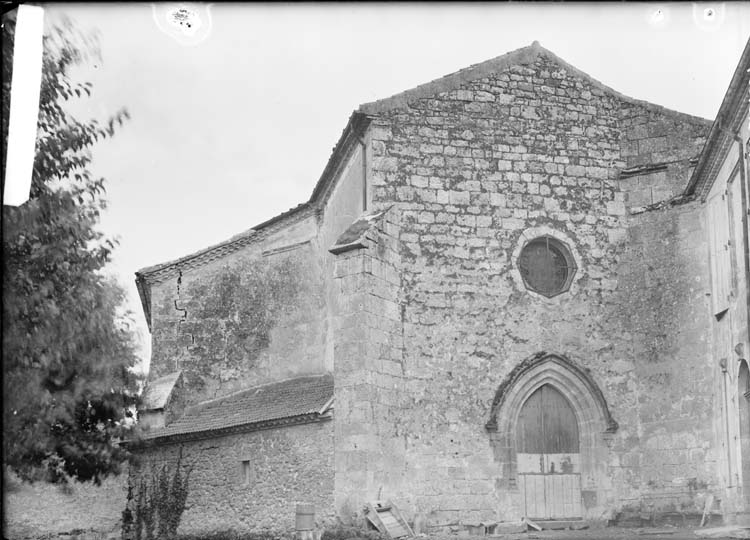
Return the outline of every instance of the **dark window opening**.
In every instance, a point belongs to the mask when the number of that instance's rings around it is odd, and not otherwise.
[[[250,485],[254,483],[255,477],[255,473],[254,468],[250,460],[243,460],[241,470],[242,477],[242,481],[244,485]]]
[[[572,256],[567,248],[560,242],[552,237],[544,236],[530,241],[525,245],[521,252],[518,263],[519,269],[525,285],[528,289],[548,297],[552,297],[568,290],[576,270]]]

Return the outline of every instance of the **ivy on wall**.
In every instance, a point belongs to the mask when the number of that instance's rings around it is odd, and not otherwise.
[[[176,538],[178,528],[185,509],[189,488],[189,479],[193,465],[183,472],[182,449],[181,447],[173,471],[166,463],[159,468],[152,466],[150,474],[143,474],[137,484],[137,493],[134,497],[132,484],[128,489],[128,500],[135,504],[129,504],[123,514],[123,538],[131,538],[135,540],[170,540]]]

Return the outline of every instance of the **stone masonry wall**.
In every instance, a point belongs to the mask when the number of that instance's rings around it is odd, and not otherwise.
[[[629,337],[622,350],[627,362],[613,364],[606,374],[615,410],[622,429],[611,451],[618,456],[610,468],[616,495],[623,509],[638,513],[667,512],[700,513],[705,496],[713,492],[720,500],[717,471],[718,450],[713,433],[712,411],[715,405],[713,361],[710,354],[709,289],[706,218],[704,209],[697,202],[679,207],[652,211],[630,217],[629,237],[618,268],[618,285],[609,303],[610,317],[616,317],[622,332]]]
[[[400,259],[397,244],[398,230],[389,211],[367,232],[367,247],[336,255],[334,285],[337,295],[335,361],[335,413],[334,418],[336,438],[336,509],[343,520],[350,523],[355,516],[361,517],[364,504],[385,495],[383,487],[401,483],[405,466],[406,434],[399,420],[402,416],[404,364],[400,305]]]
[[[152,294],[153,331],[152,378],[177,370],[183,370],[187,400],[191,404],[245,388],[291,377],[325,372],[325,295],[322,260],[309,241],[287,251],[262,255],[263,245],[243,250],[207,265],[188,270],[154,288]],[[288,242],[294,246],[296,238]]]
[[[329,523],[335,516],[333,505],[333,424],[329,421],[213,438],[208,440],[166,445],[136,451],[137,463],[131,467],[130,481],[136,498],[138,481],[166,464],[173,472],[181,448],[184,471],[191,467],[187,501],[178,534],[208,534],[227,531],[244,532],[267,530],[282,532],[293,532],[297,502],[314,504],[317,524]],[[241,463],[246,460],[250,462],[249,479],[244,472]],[[135,503],[131,500],[129,504],[132,510]]]
[[[619,177],[618,188],[625,193],[625,202],[628,207],[643,207],[666,200],[681,194],[691,173],[705,141],[703,129],[696,132],[695,122],[687,123],[679,117],[670,117],[657,110],[645,108],[641,106],[626,106],[621,113],[621,123],[620,154],[627,168],[640,168],[640,174]],[[703,121],[705,128],[710,127],[710,121]]]
[[[718,469],[725,489],[722,504],[726,519],[747,522],[750,509],[750,426],[745,412],[749,405],[745,395],[745,382],[739,374],[743,359],[747,364],[750,345],[748,338],[748,320],[747,283],[745,267],[744,225],[742,221],[743,209],[742,201],[743,193],[740,155],[737,143],[733,142],[726,152],[711,190],[706,196],[708,220],[712,227],[727,227],[728,261],[721,263],[717,261],[715,268],[724,274],[730,293],[728,301],[720,307],[716,306],[711,311],[724,307],[728,310],[720,317],[711,317],[713,371],[715,375],[714,389],[717,403],[714,412],[714,421],[717,427],[716,436],[720,449],[718,453]],[[750,140],[750,112],[740,124],[740,138],[744,141]],[[712,202],[725,206],[726,214],[712,210]],[[708,257],[715,257],[717,246],[713,246],[705,251]],[[727,374],[722,373],[720,365],[722,359],[726,360]],[[711,290],[712,296],[718,296],[721,291]],[[750,168],[744,174],[750,174]]]
[[[648,236],[643,231],[649,218],[628,218],[626,205],[629,193],[618,184],[620,170],[655,160],[675,162],[664,177],[651,177],[658,191],[671,191],[687,182],[688,161],[702,144],[707,122],[623,98],[540,53],[532,62],[520,62],[497,74],[465,81],[459,89],[411,100],[408,105],[378,114],[371,127],[373,200],[375,209],[396,203],[392,211],[398,224],[402,290],[404,411],[383,421],[398,422],[406,450],[403,477],[382,487],[383,498],[396,498],[408,514],[425,513],[433,523],[515,520],[524,514],[519,494],[495,460],[485,426],[496,387],[517,363],[541,350],[560,354],[590,371],[621,427],[606,443],[611,450],[599,458],[598,476],[581,480],[595,486],[596,496],[586,501],[585,517],[604,520],[645,500],[664,513],[678,506],[703,509],[700,497],[713,473],[711,449],[686,419],[711,401],[705,376],[705,337],[691,315],[706,291],[705,266],[692,250],[676,251],[691,245],[701,213],[689,210],[650,224],[657,228]],[[574,252],[578,269],[570,291],[550,299],[526,291],[515,265],[523,235],[554,234]],[[629,468],[628,459],[649,448],[662,457],[674,451],[676,461],[662,471]],[[692,396],[668,404],[663,396]],[[640,275],[640,294],[628,296]],[[655,255],[650,271],[640,258]],[[680,464],[692,463],[687,477]],[[684,313],[678,299],[690,301]]]
[[[234,252],[217,257],[209,263],[197,266],[184,264],[169,276],[151,284],[152,344],[150,379],[178,370],[183,370],[188,405],[245,388],[292,377],[333,371],[333,339],[332,312],[337,301],[332,285],[334,257],[328,251],[338,236],[363,212],[363,153],[359,145],[343,161],[332,189],[326,198],[323,212],[303,211],[269,228],[255,233],[258,239]]]

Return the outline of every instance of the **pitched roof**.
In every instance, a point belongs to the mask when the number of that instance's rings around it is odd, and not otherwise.
[[[552,52],[540,45],[538,41],[534,41],[531,45],[523,47],[486,61],[479,63],[384,99],[360,105],[359,111],[369,115],[377,115],[395,109],[403,108],[415,100],[458,89],[464,84],[471,81],[484,78],[503,71],[514,65],[532,64],[540,55],[550,59],[568,71],[577,75],[586,80],[593,86],[628,103],[635,104],[673,116],[689,119],[705,123],[709,120],[666,108],[643,100],[639,100],[625,95],[607,86],[559,57]]]
[[[330,194],[337,173],[354,146],[359,143],[360,139],[373,117],[393,109],[403,107],[413,100],[458,88],[464,83],[502,71],[513,65],[533,63],[540,54],[551,59],[569,71],[587,80],[593,85],[625,101],[670,115],[709,124],[709,120],[665,108],[651,103],[626,96],[605,85],[566,62],[535,41],[530,45],[474,65],[387,98],[361,105],[350,117],[308,201],[286,211],[228,240],[175,260],[144,268],[136,272],[136,284],[149,329],[151,329],[150,284],[173,275],[182,270],[197,267],[236,251],[264,237],[257,233],[274,225],[274,229],[305,216],[309,212],[319,212]]]
[[[256,387],[214,400],[208,401],[188,408],[178,420],[166,427],[146,432],[142,437],[143,441],[169,440],[197,438],[239,431],[251,431],[268,427],[320,420],[330,407],[333,396],[333,377],[329,375],[297,378]]]
[[[174,260],[142,268],[135,273],[137,277],[151,281],[158,279],[170,271],[179,267],[185,269],[201,265],[238,250],[246,245],[257,241],[260,237],[258,233],[268,229],[272,226],[289,218],[305,217],[306,211],[319,209],[320,205],[330,190],[331,184],[340,163],[346,156],[352,143],[356,142],[361,132],[369,122],[367,116],[355,111],[351,116],[338,142],[332,150],[332,154],[324,170],[316,184],[308,201],[291,208],[265,221],[222,242],[202,249]]]
[[[151,329],[151,297],[150,284],[172,276],[182,271],[201,266],[219,258],[237,251],[248,245],[259,241],[265,237],[264,232],[272,232],[288,224],[320,212],[332,190],[333,184],[339,170],[354,146],[359,143],[362,134],[371,121],[367,115],[354,111],[351,116],[331,154],[326,166],[316,184],[308,201],[279,214],[225,241],[174,260],[143,268],[136,272],[136,285],[149,329]]]
[[[162,409],[166,406],[172,391],[182,372],[177,371],[148,382],[141,397],[141,411]]]
[[[707,196],[715,180],[725,156],[733,142],[733,138],[728,131],[735,133],[739,130],[741,123],[747,114],[749,104],[748,93],[750,86],[750,39],[748,39],[741,57],[730,83],[715,120],[710,130],[699,160],[685,190],[685,195],[694,195],[701,198]]]

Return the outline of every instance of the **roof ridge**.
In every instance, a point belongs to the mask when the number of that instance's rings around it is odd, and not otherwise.
[[[175,266],[193,261],[218,250],[224,247],[228,247],[240,244],[249,243],[257,239],[259,232],[265,228],[310,206],[308,202],[304,202],[253,227],[237,234],[228,239],[199,250],[190,254],[162,263],[143,268],[137,271],[135,275],[145,277],[159,272]]]
[[[459,82],[464,82],[478,78],[484,75],[504,69],[514,63],[531,63],[543,49],[537,40],[531,44],[490,59],[474,64],[415,87],[398,93],[386,98],[359,105],[358,111],[367,114],[376,114],[388,110],[405,106],[409,100],[451,90]]]
[[[278,385],[295,381],[300,381],[308,379],[323,379],[327,378],[334,379],[331,373],[324,374],[299,376],[271,382],[243,389],[227,394],[223,396],[214,398],[197,403],[186,408],[184,412],[183,417],[189,414],[201,411],[224,400],[233,398],[262,389],[269,386]]]
[[[535,40],[532,44],[467,67],[383,99],[361,104],[357,111],[367,114],[376,114],[406,106],[409,101],[456,89],[462,82],[469,82],[506,69],[512,65],[532,63],[538,56],[544,56],[587,81],[594,86],[626,102],[638,105],[670,115],[709,124],[711,120],[678,111],[653,103],[626,95],[603,83],[599,80],[561,58]]]
[[[624,101],[629,103],[638,105],[674,116],[685,117],[693,121],[698,121],[704,123],[711,123],[712,120],[671,109],[661,105],[624,94],[605,84],[594,77],[566,61],[548,49],[540,46],[540,54],[541,54],[560,64],[568,70],[590,82],[594,86],[606,92],[614,95]]]
[[[228,239],[175,259],[161,263],[142,268],[137,271],[136,275],[146,276],[176,265],[187,262],[193,259],[196,259],[217,249],[237,243],[255,236],[257,231],[253,229],[249,229],[241,233],[235,235]]]

